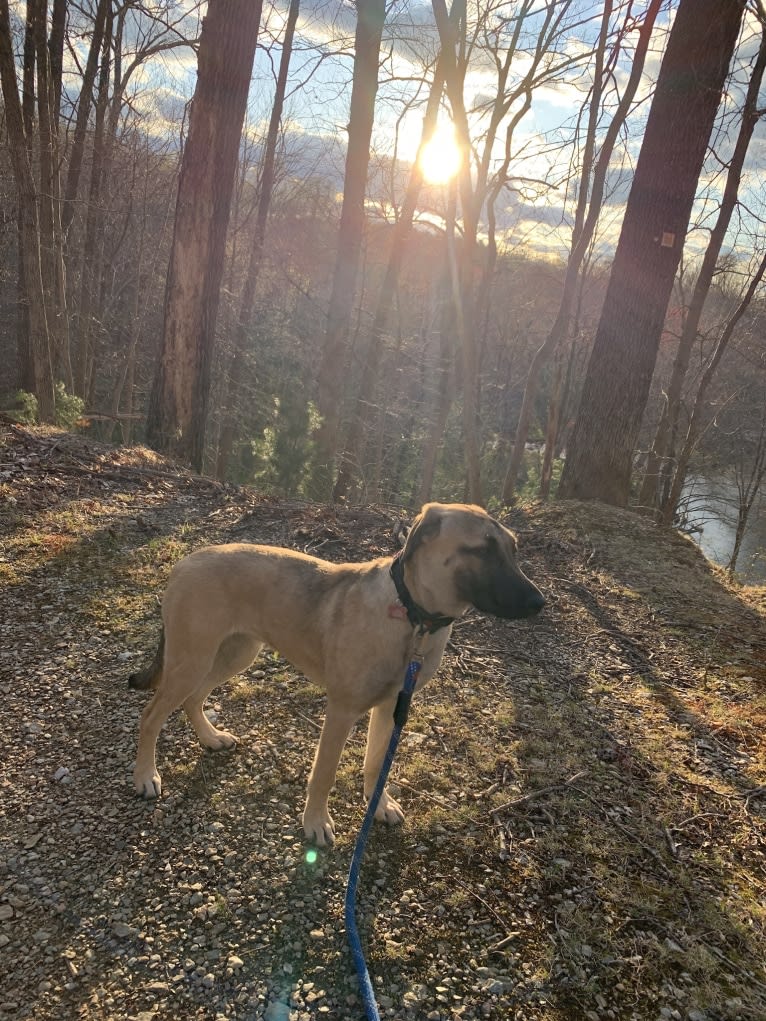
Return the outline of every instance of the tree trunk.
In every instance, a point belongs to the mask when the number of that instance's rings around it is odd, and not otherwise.
[[[63,359],[62,322],[57,305],[57,266],[54,221],[55,214],[54,209],[56,165],[55,125],[52,120],[52,94],[47,33],[47,0],[29,0],[29,6],[35,50],[38,145],[39,173],[38,212],[38,223],[41,269],[51,362],[55,373],[60,374]]]
[[[528,372],[511,456],[503,487],[502,500],[506,505],[512,501],[522,464],[542,369],[569,333],[571,312],[582,264],[594,235],[601,212],[607,175],[616,140],[628,116],[642,75],[651,35],[662,0],[651,0],[640,28],[629,79],[606,133],[597,158],[595,154],[597,128],[602,111],[601,107],[604,84],[604,69],[611,4],[605,4],[600,36],[596,51],[594,81],[590,103],[578,198],[572,235],[572,248],[567,263],[561,299],[555,321],[547,337],[534,356]],[[611,60],[607,73],[610,77],[613,73]]]
[[[727,323],[706,365],[701,378],[687,432],[677,463],[669,496],[662,508],[660,516],[661,523],[670,525],[673,521],[681,496],[686,479],[689,464],[701,431],[702,419],[707,391],[737,324],[749,306],[766,272],[766,255],[764,255],[741,301]]]
[[[385,274],[379,293],[358,392],[333,493],[333,500],[337,502],[345,498],[356,471],[365,433],[365,425],[378,376],[384,345],[384,339],[396,289],[407,240],[410,234],[423,179],[420,156],[434,132],[444,84],[443,69],[438,61],[424,116],[418,152],[412,166],[399,218],[395,225]]]
[[[102,217],[102,189],[106,140],[106,116],[109,98],[111,45],[112,39],[112,13],[110,8],[102,37],[102,54],[96,103],[90,178],[81,266],[80,293],[77,312],[77,327],[75,390],[83,399],[87,398],[89,378],[91,374],[93,314],[99,277],[97,254]]]
[[[483,505],[480,463],[479,395],[478,356],[475,333],[474,265],[477,249],[478,220],[486,187],[486,179],[473,183],[470,164],[471,141],[464,91],[467,62],[465,58],[466,7],[465,0],[455,0],[452,11],[448,17],[444,0],[431,0],[442,48],[446,88],[461,154],[461,163],[457,183],[460,198],[463,229],[459,253],[456,245],[454,203],[450,202],[446,228],[448,261],[454,296],[455,330],[460,343],[462,378],[463,432],[467,498],[474,503]]]
[[[276,154],[295,30],[300,8],[300,0],[291,0],[281,46],[281,53],[274,98],[264,153],[255,224],[247,269],[234,336],[234,350],[230,367],[226,414],[222,428],[216,464],[216,477],[222,480],[226,477],[237,432],[237,418],[240,408],[249,327],[252,319],[257,284],[260,271],[269,212],[276,174]]]
[[[689,220],[697,183],[743,17],[744,0],[680,0],[649,115],[587,374],[559,490],[559,496],[598,500],[620,506],[627,506],[634,449],[648,395],[664,319]]]
[[[756,125],[762,112],[758,110],[758,99],[766,66],[766,25],[762,29],[760,46],[750,79],[743,109],[739,132],[729,166],[718,216],[711,233],[684,322],[665,402],[649,456],[638,502],[642,510],[654,509],[661,500],[659,482],[666,473],[662,461],[673,457],[680,413],[683,387],[704,308],[724,241],[737,201],[743,166]]]
[[[99,62],[108,11],[111,19],[112,0],[99,0],[93,24],[93,32],[80,88],[72,143],[69,155],[68,166],[61,217],[63,234],[66,241],[74,214],[87,133],[93,98],[93,88],[98,70]]]
[[[372,128],[377,90],[380,46],[385,16],[385,0],[357,0],[357,20],[354,63],[343,196],[336,262],[318,379],[317,402],[321,423],[315,435],[316,457],[311,486],[316,498],[327,499],[331,494],[338,439],[344,378],[343,364],[348,342],[365,219],[364,205]]]
[[[728,566],[729,574],[734,575],[742,545],[749,521],[752,508],[760,490],[766,471],[766,447],[764,443],[764,430],[762,425],[758,446],[748,482],[741,481],[739,488],[739,496],[738,517],[734,545]]]
[[[66,267],[64,252],[64,238],[61,219],[60,128],[60,116],[63,68],[63,55],[67,10],[67,0],[53,0],[50,35],[48,41],[49,83],[49,107],[52,165],[52,237],[55,278],[54,283],[54,303],[57,319],[58,369],[70,392],[74,389],[70,344],[69,314],[67,302]]]
[[[164,325],[158,366],[149,407],[146,438],[153,447],[187,460],[199,471],[202,463],[216,323],[227,230],[239,148],[261,14],[261,0],[211,0],[203,24],[199,45],[198,74],[180,175],[173,240],[165,296]]]
[[[566,373],[563,372],[564,352],[560,356],[560,362],[557,368],[552,397],[549,406],[539,493],[542,500],[549,500],[554,460],[560,453],[563,446],[560,430],[562,415],[567,406],[571,389],[577,345],[576,339],[580,332],[580,327],[583,297],[588,271],[588,263],[582,267],[576,305],[570,330],[569,352],[566,358]]]
[[[51,30],[48,42],[48,58],[51,81],[51,121],[58,127],[61,103],[63,64],[63,53],[65,37],[67,6],[67,0],[53,0],[51,20]]]
[[[745,467],[742,463],[742,471],[737,470],[738,508],[738,517],[733,550],[728,565],[729,574],[734,575],[752,509],[766,475],[766,406],[762,407],[760,430],[757,439],[748,478],[745,477]]]
[[[483,505],[480,463],[479,397],[479,376],[477,347],[473,329],[475,310],[472,275],[476,236],[465,231],[459,255],[455,237],[454,209],[447,226],[447,252],[453,295],[453,306],[455,317],[455,331],[460,343],[462,378],[463,430],[467,499],[474,504]]]
[[[542,501],[547,501],[550,495],[556,439],[558,434],[564,387],[564,350],[560,349],[557,353],[552,391],[549,407],[544,444],[544,454],[540,477],[539,496]]]
[[[436,405],[432,412],[422,452],[421,469],[419,475],[419,486],[416,493],[416,506],[420,506],[431,499],[439,449],[443,442],[450,410],[454,396],[454,367],[455,353],[454,320],[452,309],[451,285],[449,277],[445,275],[438,290],[441,309],[438,316],[439,342],[440,347],[437,367],[438,383],[436,394]]]
[[[124,304],[131,307],[127,313],[129,320],[125,345],[123,364],[112,394],[112,412],[116,419],[120,413],[122,400],[125,400],[127,413],[131,414],[133,410],[133,397],[138,344],[141,332],[141,323],[142,277],[144,273],[144,258],[147,222],[148,166],[140,203],[141,215],[135,252],[135,263],[132,269],[133,276],[131,301]],[[120,424],[122,443],[130,444],[132,429],[132,421],[128,417],[124,425]]]
[[[29,332],[29,351],[33,380],[33,391],[38,401],[39,418],[44,422],[53,422],[55,417],[54,385],[39,247],[38,194],[30,162],[24,126],[24,114],[18,92],[14,56],[12,50],[8,0],[0,0],[0,69],[9,152],[18,196],[20,256],[22,264]]]

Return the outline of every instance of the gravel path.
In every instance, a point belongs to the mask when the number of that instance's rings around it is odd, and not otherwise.
[[[175,558],[203,542],[235,539],[283,543],[335,559],[363,559],[392,550],[395,514],[384,509],[340,512],[268,501],[194,480],[165,466],[41,436],[14,441],[0,474],[0,695],[4,759],[0,776],[0,1016],[12,1019],[238,1019],[359,1021],[362,1015],[344,933],[342,903],[353,840],[362,815],[360,780],[362,733],[351,738],[332,805],[341,836],[336,847],[309,861],[299,824],[304,787],[323,710],[322,694],[271,653],[210,702],[210,711],[243,739],[233,753],[202,753],[183,717],[172,717],[159,743],[165,793],[156,806],[135,799],[129,780],[143,696],[127,691],[126,676],[149,652],[158,632],[153,600]],[[383,1016],[401,1019],[672,1019],[701,1021],[766,1017],[763,917],[757,903],[764,886],[763,803],[756,791],[764,776],[761,751],[719,732],[705,744],[701,713],[683,730],[680,705],[664,709],[643,682],[630,622],[649,628],[663,607],[638,605],[624,578],[604,589],[590,539],[552,514],[532,525],[519,516],[524,560],[553,596],[543,620],[516,625],[473,618],[459,625],[441,675],[417,700],[394,773],[409,819],[399,831],[376,826],[362,873],[359,920]],[[693,654],[667,631],[661,648],[640,648],[669,677],[711,668],[710,644],[698,640]],[[586,595],[597,584],[624,627],[619,636]],[[690,798],[669,816],[667,777],[674,768]],[[648,721],[657,721],[660,750],[640,745]],[[724,655],[756,684],[754,668],[729,647]],[[748,871],[726,879],[725,846]],[[739,686],[749,714],[764,712],[762,700]],[[743,616],[749,649],[760,624]],[[674,741],[679,755],[658,764]]]

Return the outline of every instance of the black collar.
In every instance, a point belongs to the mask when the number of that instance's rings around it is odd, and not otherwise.
[[[454,618],[437,613],[430,613],[417,604],[413,599],[404,581],[404,565],[401,551],[394,556],[390,569],[390,574],[395,586],[399,600],[406,610],[408,619],[412,626],[418,628],[420,634],[433,633],[453,623]]]

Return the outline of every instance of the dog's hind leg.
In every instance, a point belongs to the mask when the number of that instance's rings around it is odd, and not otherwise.
[[[161,780],[156,764],[156,745],[159,734],[163,725],[172,712],[181,705],[188,690],[188,682],[194,680],[194,670],[200,668],[184,660],[168,668],[166,659],[166,666],[155,694],[145,707],[141,717],[134,775],[134,783],[138,793],[148,799],[159,797],[162,789]]]
[[[394,698],[376,706],[371,710],[364,764],[364,791],[367,801],[371,798],[376,786],[381,767],[390,739],[394,724],[393,715],[397,700]],[[390,825],[400,824],[404,819],[404,811],[396,800],[384,788],[375,815],[376,820],[384,821]]]
[[[308,839],[323,847],[334,843],[335,835],[334,823],[329,813],[328,804],[329,794],[335,779],[337,769],[344,746],[358,715],[328,700],[325,718],[308,783],[306,804],[302,819],[303,828]]]
[[[247,669],[258,655],[262,645],[258,640],[242,634],[228,636],[220,645],[211,670],[196,691],[183,702],[183,707],[203,746],[212,750],[230,749],[236,746],[238,739],[234,734],[217,728],[210,722],[203,709],[205,700],[216,687]]]

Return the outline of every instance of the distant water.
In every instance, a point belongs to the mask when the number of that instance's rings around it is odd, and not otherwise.
[[[690,523],[701,528],[701,532],[695,532],[692,536],[708,559],[727,567],[733,550],[736,528],[738,500],[736,484],[724,475],[712,476],[690,476],[683,495],[688,501],[688,518]],[[737,575],[743,581],[759,584],[766,583],[766,497],[762,491],[750,513],[749,522],[737,563]]]

